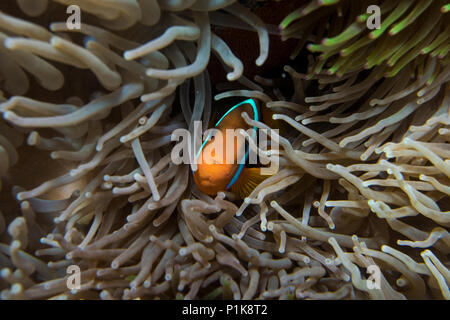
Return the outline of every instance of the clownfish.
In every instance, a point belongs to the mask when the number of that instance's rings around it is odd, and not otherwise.
[[[215,195],[221,191],[230,190],[241,199],[246,197],[263,181],[270,176],[260,174],[260,168],[256,167],[248,167],[245,163],[248,157],[248,151],[243,155],[244,159],[238,159],[239,154],[238,150],[243,147],[244,141],[233,136],[234,141],[227,143],[226,134],[226,129],[243,129],[247,131],[250,128],[240,114],[245,111],[253,120],[267,122],[273,124],[272,111],[265,107],[260,110],[258,103],[253,99],[247,99],[229,109],[217,122],[214,127],[221,132],[223,146],[223,150],[222,154],[216,155],[212,145],[212,139],[210,134],[205,140],[196,155],[197,159],[202,158],[197,165],[197,170],[193,172],[194,181],[198,189],[204,193],[210,195]],[[233,163],[226,163],[226,155],[231,153],[235,156]],[[253,127],[253,139],[255,136],[257,128]]]

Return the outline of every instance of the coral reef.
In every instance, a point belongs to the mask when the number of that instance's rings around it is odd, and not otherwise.
[[[438,0],[357,1],[313,0],[304,2],[277,26],[267,24],[250,9],[264,9],[264,3],[246,6],[234,0],[8,0],[0,5],[0,177],[0,287],[2,299],[434,299],[450,299],[450,236],[448,230],[450,223],[450,73],[448,4]],[[193,184],[190,165],[172,163],[172,132],[180,127],[192,131],[194,121],[202,121],[207,128],[216,104],[227,98],[253,98],[274,111],[273,122],[254,121],[245,113],[241,114],[248,125],[263,129],[280,123],[282,130],[268,132],[280,142],[279,150],[262,150],[253,145],[261,157],[278,158],[281,169],[261,183],[242,201],[226,190],[212,197],[202,193]],[[291,59],[305,58],[304,71],[284,65],[283,82],[259,75],[253,79],[245,76],[245,66],[216,28],[254,30],[259,42],[255,64],[261,67],[269,57],[271,35],[299,40]],[[213,52],[226,69],[228,82],[212,87],[207,67]],[[366,7],[377,3],[381,10],[381,29],[368,30]],[[82,9],[81,29],[68,28],[66,8],[74,3]],[[73,264],[81,268],[81,287],[71,291],[67,286],[67,268]],[[369,270],[374,267],[381,269],[380,288],[368,286]],[[276,3],[282,8],[288,1]]]

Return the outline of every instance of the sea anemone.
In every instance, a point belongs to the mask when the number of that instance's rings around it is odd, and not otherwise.
[[[277,27],[264,22],[257,13],[266,9],[231,0],[51,0],[19,0],[0,4],[0,114],[0,188],[0,287],[2,299],[437,299],[450,299],[450,234],[450,160],[450,84],[448,3],[436,0],[361,1],[312,0],[290,13]],[[225,190],[212,197],[199,191],[193,182],[190,164],[175,164],[171,155],[174,146],[173,133],[182,127],[193,133],[195,121],[202,121],[206,129],[215,112],[215,105],[229,98],[252,98],[273,111],[272,121],[255,121],[245,112],[241,114],[247,125],[268,130],[270,138],[279,142],[279,149],[263,150],[250,142],[261,158],[277,159],[281,168],[255,187],[245,199]],[[261,66],[270,59],[270,37],[293,38],[299,42],[280,76],[258,74],[252,79],[245,72],[247,65],[233,51],[223,30],[255,30],[259,43],[254,64]],[[227,72],[226,83],[212,85],[208,66],[214,52]],[[381,27],[373,30],[367,29],[367,6],[376,4],[381,8]],[[79,5],[82,14],[80,28],[72,28],[65,22],[68,5]],[[67,286],[73,265],[80,269],[80,287]],[[370,274],[379,270],[379,283],[371,283]],[[276,2],[278,8],[291,8],[293,3]]]

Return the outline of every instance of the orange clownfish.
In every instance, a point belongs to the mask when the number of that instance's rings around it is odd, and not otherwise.
[[[211,151],[211,147],[212,140],[209,134],[196,154],[197,159],[201,157],[201,161],[198,161],[197,170],[193,173],[194,181],[199,190],[209,195],[215,195],[220,191],[230,190],[235,194],[241,198],[247,197],[254,189],[259,184],[269,176],[260,174],[260,168],[248,168],[245,164],[250,152],[246,151],[243,159],[238,159],[238,150],[243,147],[243,141],[233,136],[234,141],[227,143],[226,134],[226,129],[242,129],[247,130],[249,127],[240,114],[245,111],[251,117],[256,121],[260,121],[257,103],[252,99],[247,99],[229,109],[215,124],[215,128],[220,131],[223,145],[222,154],[216,155],[215,151]],[[227,163],[226,157],[231,151],[234,156],[232,163]],[[253,139],[255,136],[257,128],[253,127]],[[268,114],[269,110],[263,110],[263,116]]]

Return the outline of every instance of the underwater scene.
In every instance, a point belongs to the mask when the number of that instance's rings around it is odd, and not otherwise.
[[[450,3],[445,0],[0,0],[0,300],[154,300],[450,300]]]

